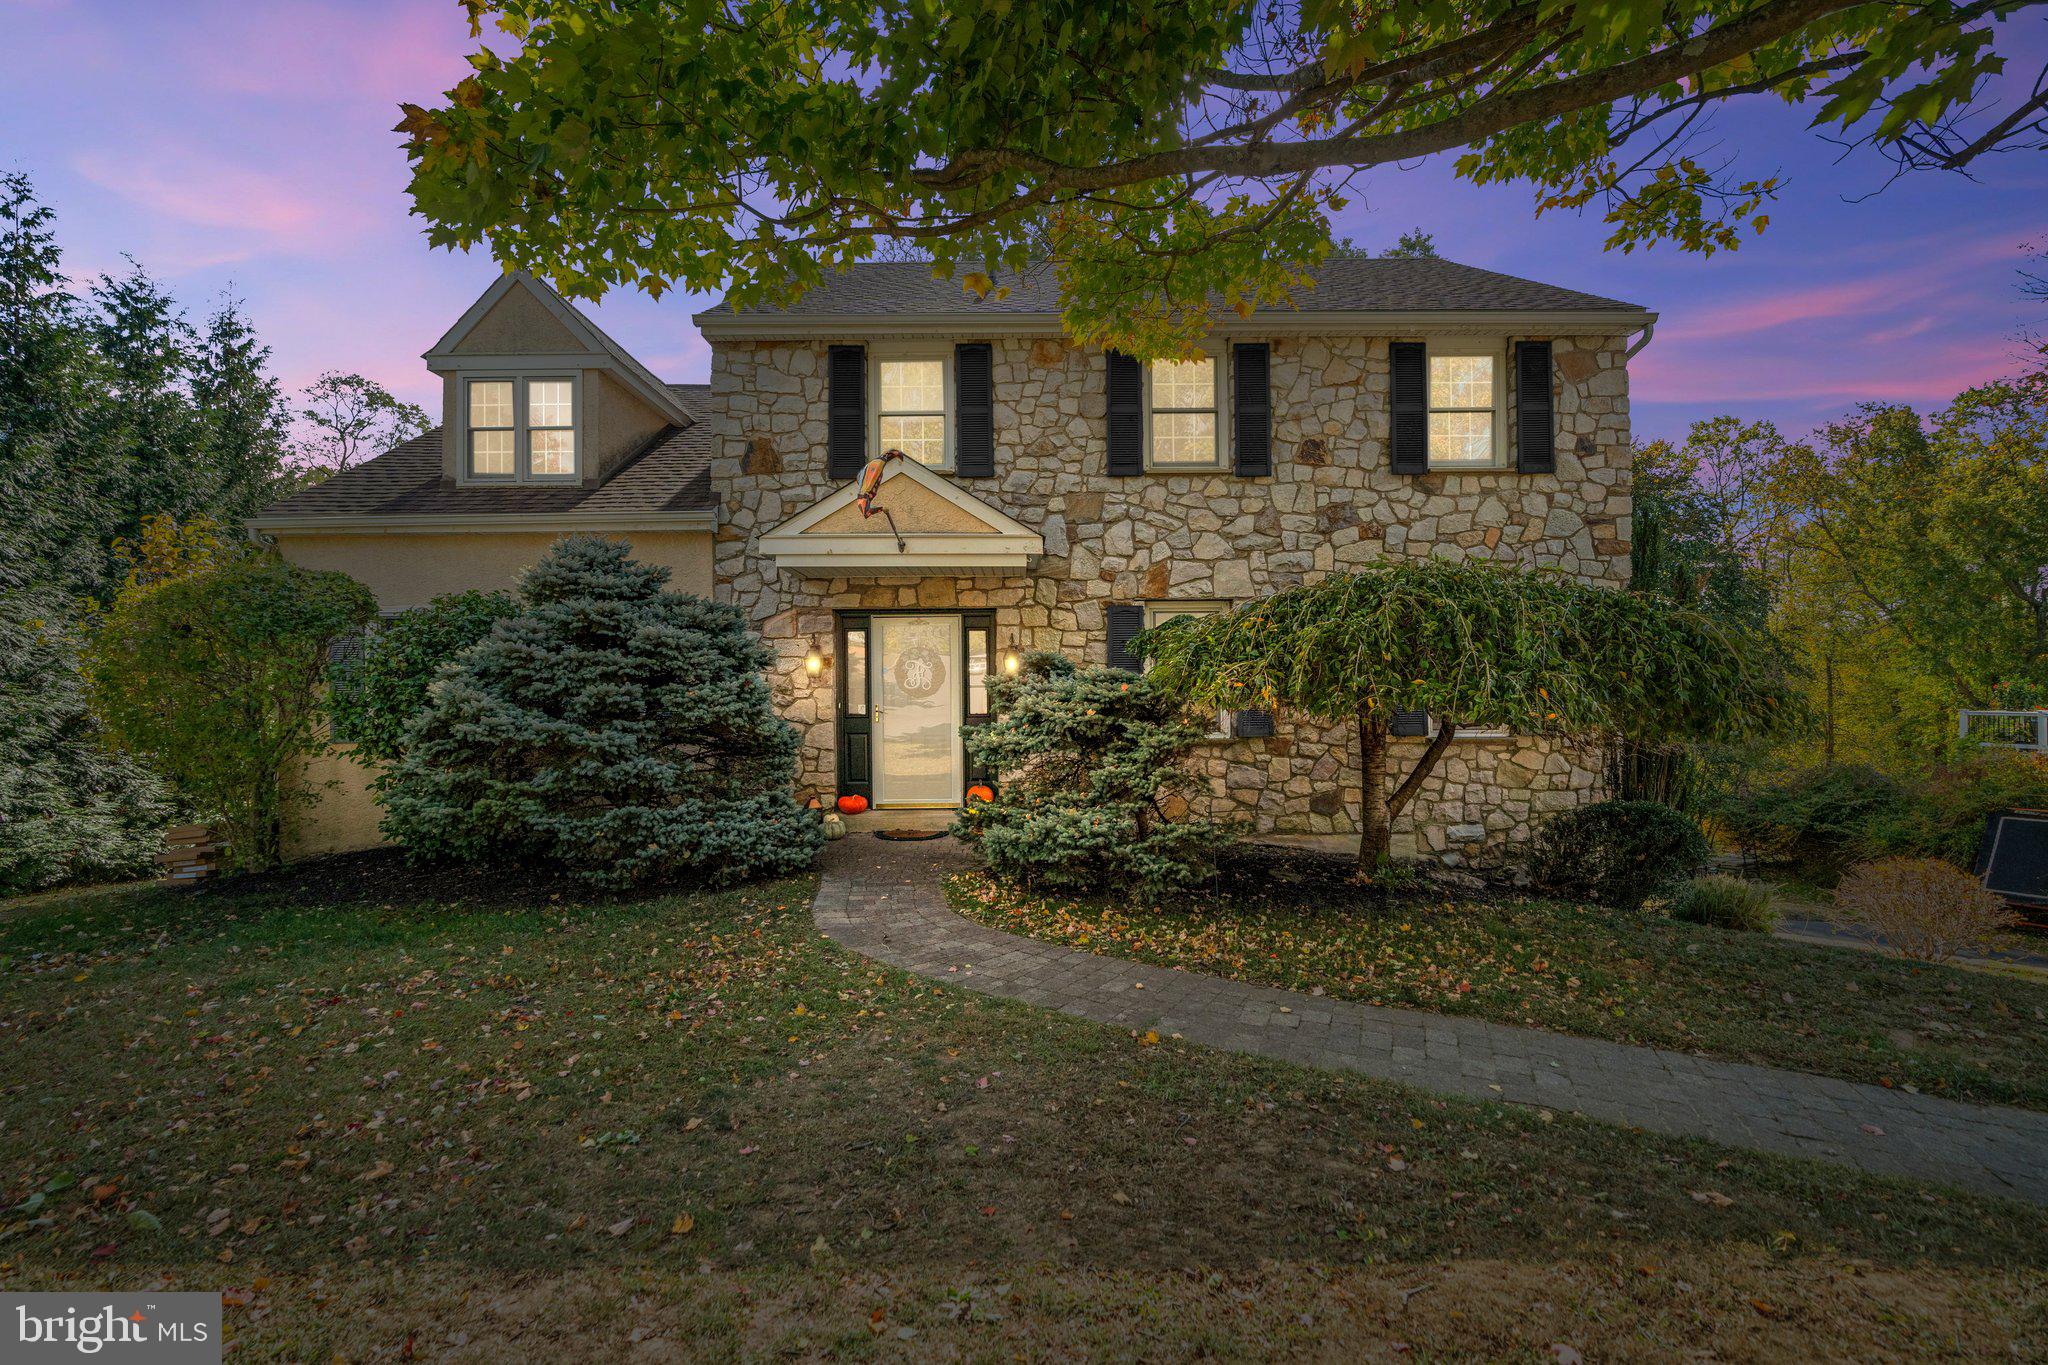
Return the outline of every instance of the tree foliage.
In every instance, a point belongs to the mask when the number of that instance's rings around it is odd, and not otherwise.
[[[992,721],[965,732],[970,762],[998,775],[995,800],[968,804],[955,831],[977,845],[998,875],[1049,889],[1080,891],[1120,888],[1156,893],[1190,886],[1211,874],[1224,839],[1213,823],[1188,816],[1186,762],[1208,728],[1191,720],[1179,701],[1142,676],[1111,668],[1079,669],[1058,654],[1032,654],[1016,677],[991,680]]]
[[[306,471],[324,479],[426,432],[432,424],[424,408],[397,398],[384,385],[358,374],[327,371],[303,391],[297,416],[309,433],[296,452]]]
[[[128,876],[142,872],[159,846],[169,808],[161,785],[150,772],[108,746],[88,707],[76,630],[66,624],[64,605],[52,594],[0,590],[0,895],[17,894],[65,881]]]
[[[799,739],[793,726],[776,714],[764,672],[773,656],[735,607],[665,590],[669,570],[633,561],[623,543],[574,536],[558,542],[521,580],[522,612],[496,623],[488,637],[453,661],[403,736],[400,756],[382,780],[386,833],[419,855],[485,863],[529,860],[558,868],[596,886],[621,887],[676,880],[720,884],[806,868],[823,840],[819,822],[795,802],[793,783]]]
[[[2001,103],[1992,87],[2014,44],[1996,22],[2028,1],[1877,6],[1842,0],[1585,0],[1568,6],[1506,0],[1296,0],[1285,4],[986,0],[745,0],[623,5],[587,0],[468,0],[478,36],[487,24],[519,45],[507,56],[485,46],[439,106],[403,105],[414,200],[436,245],[489,247],[501,262],[533,270],[573,297],[617,287],[731,289],[739,302],[783,302],[892,239],[928,246],[936,269],[980,290],[1037,260],[1055,260],[1071,335],[1149,356],[1188,349],[1206,329],[1213,298],[1246,311],[1296,300],[1331,242],[1327,222],[1357,171],[1450,152],[1467,180],[1529,184],[1539,210],[1602,205],[1618,248],[1666,240],[1699,252],[1731,248],[1766,224],[1780,179],[1702,160],[1706,117],[1727,102],[1772,99],[1805,105],[1828,136],[1873,145],[1905,166],[1960,168],[1998,147],[2042,145],[2044,86]]]
[[[358,755],[379,762],[393,762],[402,751],[406,729],[427,705],[431,685],[447,665],[489,635],[495,623],[518,613],[518,603],[509,593],[473,590],[436,597],[427,605],[400,613],[369,638],[360,657],[330,669],[330,705],[335,739],[352,744]]]
[[[166,514],[181,523],[204,517],[231,532],[268,498],[283,452],[284,412],[268,358],[236,300],[224,297],[200,328],[192,327],[172,297],[139,266],[78,291],[64,275],[53,212],[38,200],[25,174],[0,174],[0,559],[29,587],[52,589],[67,598],[110,598],[121,576],[113,545],[138,535],[146,517]]]
[[[268,867],[280,860],[287,818],[292,804],[310,800],[313,794],[292,784],[291,766],[320,747],[327,651],[332,639],[357,631],[376,613],[370,590],[340,572],[303,570],[271,554],[244,552],[192,572],[128,584],[100,617],[86,656],[94,705],[114,741],[165,776],[199,814],[225,828],[231,860],[240,867]]]
[[[1650,740],[1697,738],[1729,740],[1776,731],[1793,720],[1782,683],[1756,639],[1702,613],[1666,601],[1503,565],[1434,559],[1383,563],[1280,592],[1223,616],[1175,619],[1139,636],[1132,646],[1151,658],[1157,682],[1198,708],[1283,707],[1326,723],[1353,722],[1357,728],[1366,796],[1361,821],[1361,860],[1374,862],[1387,854],[1392,820],[1405,808],[1459,728],[1505,727],[1520,733],[1580,734],[1607,729]],[[1389,723],[1396,712],[1427,711],[1440,727],[1418,762],[1390,791],[1387,770]]]

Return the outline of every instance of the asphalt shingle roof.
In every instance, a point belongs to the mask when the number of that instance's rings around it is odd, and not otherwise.
[[[1549,311],[1639,310],[1642,306],[1440,259],[1339,257],[1325,261],[1316,273],[1316,287],[1298,293],[1298,307],[1306,312]],[[919,262],[866,263],[829,276],[786,310],[760,305],[739,310],[738,316],[784,315],[795,318],[947,314],[1057,314],[1057,285],[1052,270],[1041,266],[1018,276],[995,276],[997,285],[1009,285],[1009,295],[976,300],[955,278],[933,279],[930,265]]]
[[[265,508],[262,517],[547,514],[568,513],[654,513],[702,510],[716,506],[708,477],[711,452],[710,423],[701,418],[689,427],[670,426],[658,433],[596,488],[536,485],[443,488],[443,432],[439,426],[379,456]],[[704,413],[709,385],[667,385],[694,416]]]

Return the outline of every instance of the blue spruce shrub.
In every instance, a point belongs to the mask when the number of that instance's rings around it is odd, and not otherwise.
[[[477,863],[534,863],[556,867],[595,887],[622,888],[669,882],[720,885],[807,868],[823,840],[819,824],[793,797],[798,732],[775,713],[764,672],[773,657],[736,608],[665,590],[670,571],[631,560],[626,545],[592,536],[560,540],[520,582],[524,609],[447,665],[409,726],[384,784],[385,833],[417,855]]]
[[[998,876],[1050,890],[1162,892],[1194,885],[1211,875],[1226,836],[1215,824],[1187,816],[1185,760],[1209,728],[1141,675],[1103,667],[1080,669],[1057,654],[1032,654],[1016,678],[991,681],[991,722],[969,730],[965,741],[971,763],[999,776],[995,800],[969,804],[954,831],[977,846]]]

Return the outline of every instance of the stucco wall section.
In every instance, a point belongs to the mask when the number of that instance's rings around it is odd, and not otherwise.
[[[1107,477],[1103,358],[1048,338],[995,341],[996,476],[961,486],[1044,535],[1048,554],[1025,576],[984,578],[820,579],[781,574],[755,550],[757,536],[836,487],[825,475],[825,340],[722,342],[714,353],[712,376],[717,445],[712,477],[724,500],[717,546],[719,595],[744,606],[780,657],[774,678],[784,709],[804,732],[801,781],[808,790],[829,793],[834,779],[832,674],[806,679],[801,660],[814,643],[829,654],[835,608],[995,608],[1000,646],[1054,650],[1093,664],[1105,660],[1104,605],[1113,601],[1247,599],[1390,556],[1476,558],[1554,566],[1592,582],[1625,583],[1630,530],[1627,378],[1618,336],[1555,337],[1558,472],[1395,475],[1388,466],[1388,353],[1386,339],[1333,336],[1272,341],[1276,476],[1258,481],[1218,473]],[[1396,839],[1409,847],[1479,853],[1528,837],[1535,814],[1578,804],[1598,786],[1593,764],[1572,745],[1537,740],[1461,741],[1426,786]],[[1275,738],[1210,744],[1200,760],[1211,810],[1269,830],[1330,833],[1352,830],[1359,788],[1351,736],[1281,716]],[[1419,752],[1419,742],[1403,742],[1397,764]]]
[[[996,529],[991,522],[949,501],[925,487],[901,476],[888,480],[878,492],[876,507],[886,509],[897,530],[906,533],[992,533]],[[834,511],[809,528],[806,532],[824,535],[869,533],[887,535],[890,522],[879,515],[864,517],[858,507],[852,504]]]
[[[605,370],[584,371],[582,388],[585,402],[584,429],[590,457],[583,461],[585,486],[596,487],[624,460],[642,449],[653,436],[670,425],[667,418]]]
[[[541,557],[563,532],[474,531],[447,533],[276,533],[280,550],[289,561],[306,567],[344,571],[370,588],[385,612],[427,604],[434,596],[471,589],[514,589],[519,574]],[[614,535],[630,544],[637,558],[672,569],[671,588],[701,596],[712,595],[712,538],[708,531],[647,531]]]
[[[373,847],[385,842],[378,827],[383,813],[371,789],[372,771],[344,748],[308,759],[288,780],[287,788],[310,796],[309,804],[295,806],[285,829],[284,852],[288,861]]]
[[[526,288],[513,287],[493,305],[453,350],[458,354],[497,355],[587,353],[587,346]]]

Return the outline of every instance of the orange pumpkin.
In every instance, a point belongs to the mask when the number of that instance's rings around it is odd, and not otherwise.
[[[868,809],[870,803],[866,797],[857,794],[841,795],[837,801],[837,808],[841,813],[849,815],[856,815]]]
[[[993,801],[994,793],[990,786],[978,784],[968,788],[966,795],[969,801]]]

